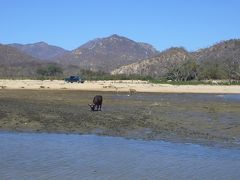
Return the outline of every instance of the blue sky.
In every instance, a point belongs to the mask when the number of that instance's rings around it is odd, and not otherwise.
[[[208,46],[220,41],[235,38],[240,38],[240,0],[133,0],[0,0],[0,43],[6,44],[9,43],[32,43],[42,41],[71,50],[76,48],[88,41],[98,37],[105,37],[115,33],[137,41],[150,43],[160,51],[173,46],[182,46],[189,50],[194,50]]]

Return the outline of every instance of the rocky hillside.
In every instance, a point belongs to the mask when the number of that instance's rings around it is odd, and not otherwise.
[[[94,70],[109,71],[124,65],[140,61],[140,60],[155,56],[158,52],[154,47],[148,44],[136,42],[125,37],[119,36],[114,34],[114,35],[104,38],[98,38],[94,40],[90,41],[76,49],[66,54],[61,57],[56,59],[56,61],[62,64],[69,65],[74,65],[87,69]]]
[[[21,44],[13,43],[15,44],[10,44],[8,45],[16,48],[22,52],[23,52],[33,57],[43,60],[48,60],[54,58],[55,58],[64,54],[68,52],[68,51],[62,48],[56,46],[50,45],[44,42],[37,42],[39,43],[27,44]]]
[[[197,51],[192,53],[192,54],[199,62],[208,61],[214,61],[221,62],[227,60],[236,61],[240,62],[240,40],[238,39],[233,40],[223,41],[212,46],[207,48],[201,49]]]
[[[235,64],[240,64],[240,40],[227,40],[229,41],[224,41],[216,44],[208,48],[201,49],[195,52],[188,52],[182,48],[171,48],[167,50],[162,52],[153,58],[149,58],[140,62],[127,65],[114,70],[110,73],[115,74],[126,74],[128,75],[133,74],[149,76],[157,77],[162,76],[166,74],[167,70],[173,66],[175,66],[179,63],[183,62],[188,59],[194,60],[197,64],[202,65],[204,69],[209,63],[213,63],[217,64],[222,65],[222,63]],[[240,67],[235,67],[238,68]]]
[[[36,68],[41,64],[39,59],[37,59],[24,53],[13,47],[5,45],[0,45],[0,76],[2,77],[21,76],[26,76],[34,74],[36,72]]]
[[[194,57],[184,49],[182,48],[171,48],[162,52],[156,56],[152,58],[144,60],[140,62],[131,64],[129,65],[123,66],[111,72],[113,74],[128,74],[126,75],[135,74],[139,75],[157,77],[165,75],[167,73],[168,69],[188,59],[192,59]]]
[[[34,63],[38,63],[39,61],[39,60],[31,56],[24,53],[23,53],[17,49],[13,47],[6,45],[1,45],[0,43],[0,63],[3,67],[3,65],[15,66]]]

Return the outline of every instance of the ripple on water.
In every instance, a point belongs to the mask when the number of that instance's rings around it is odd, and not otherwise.
[[[16,133],[0,133],[0,144],[1,153],[0,164],[0,174],[3,179],[67,179],[135,179],[157,179],[161,178],[166,179],[238,179],[240,175],[239,167],[240,167],[240,149],[228,149],[202,146],[193,144],[169,143],[171,142],[155,141],[129,140],[123,138],[113,137],[102,137],[90,135],[40,134]]]

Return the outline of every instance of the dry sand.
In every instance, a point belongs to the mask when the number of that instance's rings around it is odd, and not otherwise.
[[[83,83],[67,83],[62,80],[43,80],[45,81],[39,80],[0,80],[0,89],[29,89],[33,90],[42,89],[42,90],[46,89],[51,90],[49,89],[56,90],[72,90],[95,91],[102,91],[125,92],[129,92],[130,90],[138,92],[152,92],[173,93],[240,93],[240,86],[238,85],[227,86],[219,85],[181,85],[159,84],[153,84],[146,81],[130,80],[103,81],[87,81]]]

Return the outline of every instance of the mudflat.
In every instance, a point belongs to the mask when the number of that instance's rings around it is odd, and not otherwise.
[[[42,132],[91,134],[117,136],[121,136],[129,138],[139,138],[149,140],[159,139],[176,141],[218,144],[224,144],[240,146],[240,106],[239,95],[209,94],[184,94],[150,93],[136,93],[132,95],[122,92],[102,92],[71,90],[18,90],[0,89],[0,130],[7,131]],[[100,93],[103,97],[103,106],[102,111],[91,112],[88,104],[92,102],[93,97]]]

